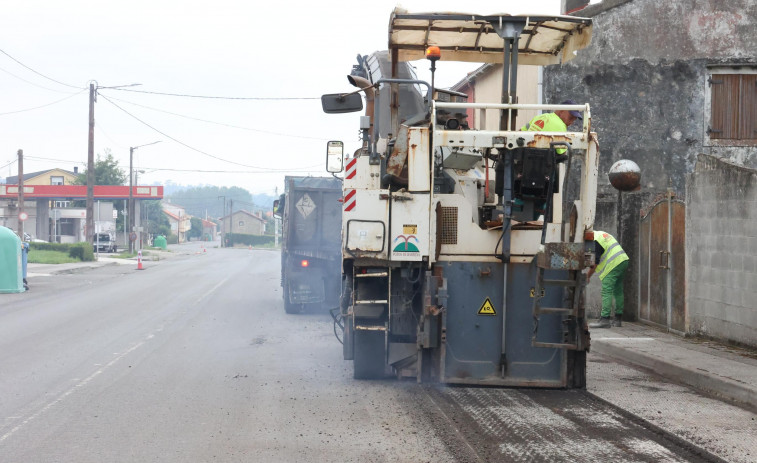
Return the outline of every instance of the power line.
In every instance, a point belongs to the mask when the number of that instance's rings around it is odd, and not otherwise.
[[[276,174],[292,172],[302,173],[307,172],[312,172],[312,170],[307,168],[301,169],[269,169],[259,168],[262,170],[252,171],[228,170],[211,170],[189,169],[162,168],[139,166],[143,169],[150,169],[151,172],[163,171],[180,172],[205,173],[221,173],[244,174]],[[317,167],[321,165],[311,166],[313,167]]]
[[[43,105],[31,108],[13,111],[2,113],[0,115],[1,116],[20,113],[34,110],[39,109],[53,105],[64,101],[79,95],[87,90],[82,90],[82,91],[69,95],[69,96],[59,100]]]
[[[54,161],[57,162],[65,162],[77,164],[86,165],[86,163],[85,162],[62,159],[50,158],[33,156],[25,155],[24,157],[25,159],[34,160]]]
[[[276,101],[295,100],[317,100],[321,97],[236,97],[216,96],[181,94],[141,90],[137,90],[121,88],[118,88],[113,90],[115,90],[139,93],[169,96],[190,98],[209,99],[234,100],[272,100]]]
[[[163,132],[140,119],[124,109],[103,95],[100,95],[108,102],[128,115],[149,128],[162,135],[191,150],[217,160],[244,167],[255,169],[260,169],[273,171],[276,169],[268,169],[263,167],[244,164],[222,158],[206,152],[191,146]],[[282,171],[287,171],[287,169],[279,169]]]
[[[332,139],[326,138],[305,136],[295,135],[252,128],[233,125],[184,115],[144,105],[113,97],[110,97],[111,99],[147,109],[172,115],[188,119],[222,126],[267,134],[291,138],[309,139],[323,141],[328,141]]]
[[[52,78],[45,75],[35,70],[21,62],[0,48],[0,53],[4,54],[9,58],[25,68],[38,75],[46,79],[64,86],[77,89],[85,89],[84,87],[76,86],[65,83]]]
[[[0,72],[1,71],[17,79],[33,86],[57,93],[64,93],[68,94],[72,92],[49,88],[23,78],[3,68],[0,68]]]
[[[314,168],[322,167],[321,163],[309,166],[306,166],[301,169],[273,169],[259,168],[260,170],[251,171],[237,170],[214,170],[192,169],[185,169],[167,168],[144,166],[135,166],[135,168],[150,170],[148,173],[161,171],[180,172],[203,173],[219,173],[242,174],[274,174],[291,172],[296,173],[312,172]],[[75,164],[86,165],[85,162],[43,157],[24,155],[25,159],[34,160],[38,160],[73,163]],[[17,161],[14,160],[5,166],[0,167],[1,168],[6,167]]]

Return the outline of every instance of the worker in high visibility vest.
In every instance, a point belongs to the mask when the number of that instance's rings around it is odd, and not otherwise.
[[[564,132],[567,132],[568,127],[573,124],[576,120],[583,120],[582,114],[578,111],[572,110],[558,110],[552,113],[544,113],[536,116],[519,130],[524,131]],[[568,158],[564,155],[567,150],[564,148],[556,148],[554,152],[558,155],[557,162],[561,162]],[[546,209],[546,203],[540,206],[534,214],[534,221],[540,216],[539,212],[544,212]],[[513,203],[518,209],[522,208],[524,201],[519,198],[515,198]],[[574,105],[576,104],[573,100],[567,99],[560,104],[565,105]]]
[[[571,110],[558,110],[552,113],[544,113],[535,117],[527,124],[520,129],[523,131],[534,131],[557,132],[567,132],[567,128],[573,124],[577,120],[584,119],[579,111]],[[567,100],[559,104],[564,105],[575,105],[576,103],[572,100]]]
[[[612,326],[620,327],[624,305],[623,280],[629,264],[629,258],[615,238],[608,233],[601,231],[593,231],[596,250],[596,264],[589,269],[588,280],[595,272],[599,275],[602,285],[601,293],[602,299],[602,306],[600,318],[597,322],[590,324],[590,328],[608,328]],[[612,316],[613,299],[615,303],[614,319]]]

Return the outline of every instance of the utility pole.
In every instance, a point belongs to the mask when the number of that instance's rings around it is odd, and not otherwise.
[[[86,215],[85,232],[87,242],[92,244],[94,235],[94,188],[95,178],[94,155],[94,128],[95,124],[94,115],[94,104],[96,101],[96,91],[95,82],[90,82],[89,105],[89,123],[88,146],[87,181]]]
[[[230,224],[229,231],[233,236],[233,198],[229,198],[229,218]]]
[[[19,236],[22,241],[24,241],[24,226],[25,218],[22,218],[22,214],[24,214],[24,190],[23,167],[23,150],[19,149],[18,154],[18,215],[17,219]]]
[[[226,222],[225,218],[226,214],[226,199],[225,195],[221,195],[217,197],[219,199],[223,198],[223,210],[221,220],[221,238],[222,240],[221,247],[225,247],[225,242]]]

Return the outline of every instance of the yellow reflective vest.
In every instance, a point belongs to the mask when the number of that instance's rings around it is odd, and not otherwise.
[[[527,124],[521,128],[521,131],[534,131],[557,132],[567,132],[567,125],[554,113],[545,113],[535,117]],[[566,150],[565,148],[556,148],[555,152],[558,154],[564,154]]]
[[[594,231],[594,239],[604,250],[600,258],[600,261],[595,270],[601,281],[612,270],[622,262],[629,260],[629,258],[615,238],[608,233],[601,231]]]
[[[527,124],[520,129],[523,131],[534,131],[557,132],[567,132],[567,125],[554,113],[545,113],[535,117]]]

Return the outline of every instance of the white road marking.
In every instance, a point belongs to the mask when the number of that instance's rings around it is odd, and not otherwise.
[[[214,292],[227,281],[228,281],[230,277],[227,277],[227,278],[218,283],[218,284],[204,294],[199,298],[197,300],[198,303]]]
[[[59,403],[67,397],[86,385],[109,368],[125,357],[145,344],[153,335],[151,334],[144,340],[139,342],[121,354],[117,354],[117,356],[103,367],[96,371],[88,377],[76,384],[56,398],[43,406],[38,410],[30,415],[20,423],[9,431],[0,437],[0,442],[4,441],[45,412]]]

